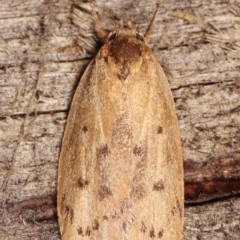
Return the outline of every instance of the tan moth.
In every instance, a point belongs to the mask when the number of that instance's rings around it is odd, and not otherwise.
[[[162,69],[150,49],[146,46],[150,31],[144,36],[140,33],[132,22],[128,21],[125,27],[121,19],[107,38],[104,45],[90,63],[81,79],[73,99],[64,134],[59,162],[58,183],[58,212],[61,236],[63,240],[78,240],[82,239],[107,240],[150,240],[154,239],[175,240],[182,239],[183,223],[183,177],[182,154],[180,136],[173,98],[168,81]],[[151,29],[154,21],[152,21],[149,29]]]

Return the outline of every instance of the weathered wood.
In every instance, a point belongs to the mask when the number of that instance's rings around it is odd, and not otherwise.
[[[89,4],[82,1],[52,0],[39,1],[2,0],[0,6],[0,183],[2,191],[0,193],[0,239],[59,239],[59,235],[55,209],[56,186],[58,158],[67,114],[74,90],[87,64],[96,52],[98,47],[94,22]],[[186,170],[185,183],[200,186],[200,194],[194,195],[190,202],[202,202],[210,199],[219,198],[214,202],[209,202],[186,207],[185,216],[185,239],[238,239],[240,219],[239,214],[240,200],[238,196],[221,200],[222,196],[239,193],[240,178],[239,163],[240,137],[240,82],[239,78],[240,42],[240,5],[239,1],[229,1],[214,0],[210,2],[202,0],[190,1],[141,1],[116,0],[106,1],[98,0],[95,5],[103,26],[110,31],[119,18],[132,19],[144,34],[147,28],[158,3],[159,12],[149,45],[165,70],[174,94],[181,132]],[[209,187],[203,184],[210,180],[214,189],[220,190],[209,194]],[[233,180],[235,184],[227,184],[227,193],[221,188],[220,179],[225,185]]]

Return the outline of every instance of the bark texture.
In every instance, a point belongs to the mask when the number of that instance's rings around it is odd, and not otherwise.
[[[149,45],[163,67],[171,85],[178,114],[184,153],[185,169],[185,195],[186,199],[184,239],[237,239],[240,235],[240,198],[240,81],[239,66],[240,54],[240,2],[216,0],[176,1],[144,1],[114,0],[108,1],[96,0],[95,7],[104,28],[111,30],[119,18],[132,19],[145,34],[158,3],[159,11]],[[56,214],[56,194],[58,158],[66,119],[74,91],[85,68],[99,47],[95,26],[90,5],[85,1],[55,0],[13,0],[1,0],[0,9],[0,186],[0,239],[60,239]]]

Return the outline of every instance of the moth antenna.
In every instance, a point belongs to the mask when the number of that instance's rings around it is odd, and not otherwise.
[[[93,14],[93,16],[97,25],[97,29],[98,35],[104,43],[108,35],[108,32],[105,30],[101,24],[101,21],[100,21],[98,16],[95,10],[95,7],[92,0],[88,0],[88,1],[91,6]]]
[[[149,27],[146,33],[145,34],[144,39],[145,37],[145,41],[147,44],[150,38],[151,33],[155,22],[158,11],[159,10],[159,6],[157,4],[157,8],[152,19]]]

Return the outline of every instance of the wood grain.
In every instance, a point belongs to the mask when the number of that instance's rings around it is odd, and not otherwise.
[[[8,204],[31,200],[49,196],[56,196],[57,165],[62,135],[71,100],[78,81],[90,59],[96,54],[99,44],[89,6],[81,1],[60,0],[52,1],[21,0],[15,1],[11,0],[0,3],[0,172],[0,185],[2,190],[0,194],[0,239],[59,239],[57,220],[53,219],[39,223],[35,221],[36,209],[29,208],[8,212]],[[190,1],[120,1],[107,1],[97,0],[96,9],[105,28],[111,30],[118,18],[132,19],[144,34],[158,2],[161,8],[151,37],[149,46],[163,66],[171,85],[177,109],[183,145],[184,160],[193,167],[186,173],[185,181],[202,183],[206,168],[208,180],[215,179],[220,170],[221,179],[240,179],[234,169],[238,169],[240,163],[232,164],[231,170],[223,164],[212,164],[219,159],[225,158],[227,163],[240,149],[239,95],[240,90],[239,63],[240,6],[238,1],[228,1],[214,0],[210,2],[202,0]],[[236,239],[239,234],[239,213],[240,199],[238,195],[234,197],[187,207],[185,213],[185,239]],[[194,17],[186,18],[184,14],[173,14],[174,11],[184,13]],[[208,195],[206,199],[212,199],[217,196]],[[234,190],[231,194],[239,193]],[[30,216],[31,221],[26,221]]]

